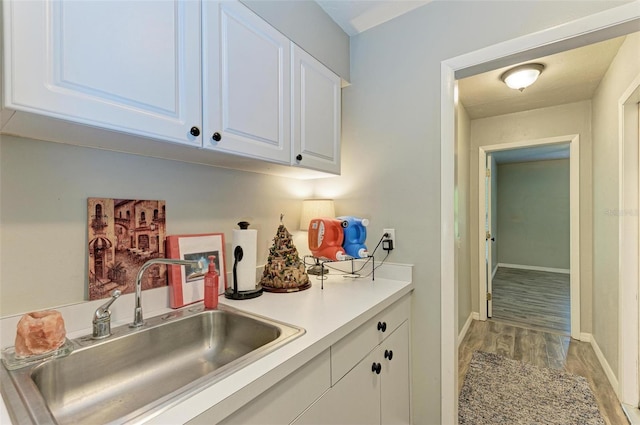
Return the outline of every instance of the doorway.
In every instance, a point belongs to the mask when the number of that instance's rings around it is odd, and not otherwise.
[[[496,241],[491,241],[491,235],[487,235],[487,215],[484,211],[491,210],[487,204],[490,199],[487,195],[487,189],[492,186],[486,183],[486,170],[487,158],[493,155],[517,149],[550,147],[569,144],[569,178],[570,204],[569,208],[570,226],[569,232],[570,248],[569,262],[570,288],[570,320],[571,338],[580,339],[580,257],[579,235],[580,223],[579,207],[580,203],[579,186],[579,162],[580,158],[579,135],[575,134],[565,136],[484,146],[479,147],[479,173],[478,177],[479,205],[478,229],[481,229],[478,236],[478,251],[481,257],[478,262],[480,266],[478,271],[479,279],[480,308],[479,315],[480,320],[486,320],[490,315],[490,305],[487,301],[491,296],[491,279],[494,267],[489,265],[485,258],[486,252],[491,252]],[[486,269],[491,266],[491,270]]]
[[[570,336],[570,175],[569,144],[546,144],[537,146],[487,152],[485,184],[485,249],[487,309],[487,318],[526,327]]]
[[[577,44],[582,45],[633,31],[640,20],[640,13],[637,9],[637,3],[613,9],[537,33],[515,39],[449,59],[441,62],[442,77],[441,82],[441,163],[442,167],[441,192],[441,324],[442,331],[441,346],[441,395],[442,423],[455,423],[457,416],[457,391],[455,370],[457,359],[457,334],[458,330],[457,291],[454,278],[454,240],[452,233],[454,220],[453,199],[454,189],[455,99],[454,92],[456,73],[461,70],[471,71],[485,69],[497,60],[507,61],[516,55],[528,59],[539,56],[540,51],[561,51]],[[638,313],[637,300],[634,309]],[[635,366],[635,376],[639,375]],[[622,371],[621,376],[630,371]]]

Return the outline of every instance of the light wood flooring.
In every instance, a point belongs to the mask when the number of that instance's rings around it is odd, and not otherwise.
[[[568,274],[500,267],[493,278],[492,285],[493,310],[492,319],[539,329],[560,332],[570,336],[570,275]]]
[[[586,377],[596,398],[602,416],[607,424],[614,425],[626,425],[628,422],[617,398],[599,362],[593,349],[589,343],[573,340],[568,336],[554,333],[514,326],[500,322],[490,320],[486,321],[473,321],[459,348],[459,390],[461,389],[473,352],[477,350],[498,354],[513,359],[543,367],[562,369],[570,373]]]

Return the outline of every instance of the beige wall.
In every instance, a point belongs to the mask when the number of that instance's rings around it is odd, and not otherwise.
[[[166,201],[167,234],[224,232],[226,237],[227,269],[230,264],[232,229],[237,228],[236,222],[247,219],[258,232],[258,265],[266,261],[268,244],[275,235],[281,212],[285,214],[285,224],[290,231],[297,232],[302,198],[312,196],[311,182],[294,180],[205,166],[31,140],[2,135],[0,141],[0,316],[83,301],[86,295],[87,277],[87,197],[108,197],[130,199],[154,199]],[[297,245],[301,252],[308,252],[304,240]]]
[[[570,266],[570,195],[569,191],[570,175],[569,159],[549,160],[502,164],[498,165],[497,204],[497,216],[499,235],[497,242],[500,249],[497,262],[509,264],[555,268],[569,270]]]
[[[540,139],[565,135],[580,134],[580,242],[581,310],[581,332],[592,332],[592,275],[591,271],[592,253],[592,219],[591,144],[591,101],[584,101],[564,105],[474,120],[471,123],[471,171],[471,199],[477,201],[470,204],[470,217],[478,217],[478,148],[483,146]],[[478,311],[478,275],[472,272],[472,299],[474,303],[473,311]],[[478,270],[478,244],[471,244],[471,270]],[[470,234],[478,234],[477,220],[471,220]]]
[[[618,127],[619,123],[618,103],[623,93],[640,73],[640,34],[636,33],[628,36],[620,48],[605,77],[600,84],[593,98],[593,223],[593,334],[603,354],[614,372],[618,375],[619,307],[619,281],[618,216],[615,212],[619,207]]]
[[[609,2],[492,2],[457,1],[453,2],[431,2],[407,14],[351,38],[351,85],[343,90],[343,176],[315,182],[316,188],[340,194],[344,206],[355,212],[371,214],[373,235],[388,226],[396,229],[397,247],[389,261],[414,263],[413,330],[412,353],[413,402],[414,424],[440,424],[440,273],[440,111],[441,61],[497,43],[560,24],[566,21],[617,5]],[[470,155],[470,177],[477,173],[477,156]],[[587,112],[585,117],[579,116],[577,126],[588,123],[590,116]],[[584,188],[586,199],[590,200],[590,185]],[[472,201],[475,182],[471,181],[470,194]],[[476,232],[471,219],[469,234]],[[544,124],[548,131],[559,130]],[[470,210],[470,217],[477,216],[477,212]],[[562,133],[576,132],[563,129]]]
[[[457,128],[455,152],[456,162],[455,187],[456,192],[455,199],[457,204],[455,208],[456,224],[455,259],[456,267],[455,271],[458,291],[458,333],[462,330],[472,311],[471,293],[470,264],[469,205],[469,158],[470,136],[470,121],[464,106],[460,104],[456,110]]]

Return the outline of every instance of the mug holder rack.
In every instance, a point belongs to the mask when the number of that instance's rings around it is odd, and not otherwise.
[[[331,260],[324,258],[320,258],[310,255],[306,255],[303,260],[305,267],[312,266],[320,266],[320,273],[316,274],[319,276],[321,283],[321,289],[324,289],[324,285],[325,275],[329,273],[329,267],[325,264],[334,263],[338,263],[351,262],[351,272],[340,270],[345,277],[350,277],[359,278],[362,276],[358,273],[365,267],[368,262],[371,262],[371,271],[372,281],[375,281],[375,258],[371,254],[364,258],[358,258],[350,257],[344,260]],[[364,263],[360,269],[355,270],[356,261],[364,261]],[[307,259],[311,259],[313,262],[307,262]],[[339,270],[338,268],[333,270]]]

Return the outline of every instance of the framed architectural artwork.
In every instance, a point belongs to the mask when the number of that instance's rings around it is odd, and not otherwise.
[[[226,288],[225,249],[225,239],[223,233],[213,233],[209,234],[177,235],[171,235],[166,238],[167,257],[186,260],[199,260],[204,265],[203,269],[189,266],[168,265],[168,271],[170,291],[170,308],[177,308],[203,300],[204,296],[204,274],[208,271],[209,256],[214,255],[215,259],[216,269],[219,275],[219,293],[223,293]]]
[[[101,198],[88,198],[88,299],[93,300],[108,297],[112,290],[118,289],[123,293],[134,292],[136,276],[142,265],[151,258],[165,258],[165,201],[153,200],[136,200]],[[142,290],[167,286],[166,267],[162,265],[154,265],[143,275]]]

